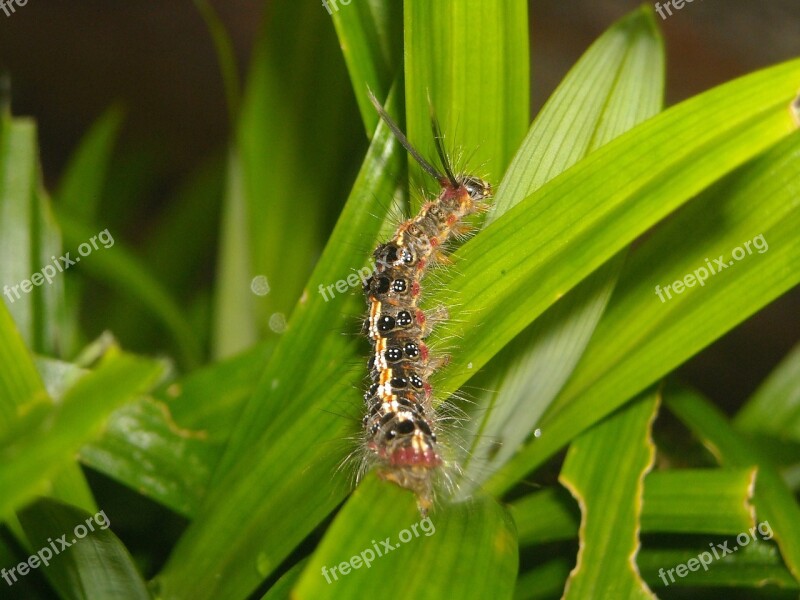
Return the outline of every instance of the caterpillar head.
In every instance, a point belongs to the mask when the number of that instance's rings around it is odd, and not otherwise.
[[[478,202],[492,197],[493,190],[490,184],[484,180],[473,176],[463,176],[458,179],[459,184],[464,187],[472,200]]]

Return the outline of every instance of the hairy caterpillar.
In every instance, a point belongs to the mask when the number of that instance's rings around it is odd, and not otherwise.
[[[433,475],[444,463],[436,435],[437,418],[431,402],[432,392],[428,379],[443,360],[432,358],[424,341],[436,321],[446,318],[446,310],[440,309],[426,313],[418,307],[423,276],[431,265],[444,259],[443,244],[465,230],[463,220],[467,216],[487,209],[486,199],[492,197],[491,185],[479,178],[463,174],[455,176],[442,146],[438,124],[432,119],[436,147],[444,172],[444,176],[417,152],[371,92],[370,98],[378,113],[404,147],[426,172],[436,179],[441,188],[437,199],[425,203],[418,214],[399,225],[391,239],[374,250],[375,268],[364,287],[369,313],[364,328],[373,347],[368,366],[371,383],[365,395],[366,413],[363,420],[365,443],[369,463],[377,463],[380,476],[414,492],[421,512],[425,514],[433,502]]]

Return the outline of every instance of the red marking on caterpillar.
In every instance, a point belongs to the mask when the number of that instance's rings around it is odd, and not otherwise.
[[[437,435],[437,416],[431,402],[432,388],[427,378],[446,360],[432,360],[424,340],[430,332],[432,324],[446,317],[446,310],[440,307],[428,314],[417,306],[423,278],[430,264],[447,262],[441,246],[454,237],[463,234],[462,220],[471,214],[485,210],[488,206],[484,201],[491,196],[491,185],[476,177],[454,174],[442,146],[438,124],[433,120],[434,139],[444,174],[425,161],[370,92],[370,98],[380,116],[412,157],[439,182],[441,189],[436,200],[425,203],[419,213],[398,226],[392,238],[374,251],[375,268],[364,288],[369,309],[366,330],[373,346],[369,367],[371,384],[364,396],[367,410],[363,420],[367,461],[365,467],[376,463],[380,476],[414,492],[421,512],[425,514],[434,501],[433,479],[438,469],[445,463]]]

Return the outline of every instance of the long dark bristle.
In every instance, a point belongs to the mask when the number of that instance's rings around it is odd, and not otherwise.
[[[429,174],[441,183],[450,179],[449,173],[447,179],[434,167],[420,155],[418,151],[412,146],[407,138],[400,128],[388,114],[370,89],[367,95],[378,113],[379,117],[384,121],[401,144],[420,166]]]
[[[454,188],[458,187],[458,182],[452,170],[451,165],[444,148],[443,143],[443,136],[441,132],[440,124],[434,110],[430,95],[428,95],[428,100],[431,124],[436,150],[448,180]]]

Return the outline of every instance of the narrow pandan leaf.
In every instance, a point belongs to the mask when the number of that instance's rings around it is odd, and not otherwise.
[[[440,275],[442,288],[432,294],[427,305],[468,306],[457,324],[461,352],[453,353],[436,386],[445,395],[458,387],[551,304],[635,238],[719,178],[798,129],[789,109],[800,77],[800,59],[735,80],[671,108],[607,144],[521,202],[460,248],[452,257],[459,266]],[[431,335],[433,342],[452,333],[453,324]],[[779,278],[783,286],[791,286],[792,276],[782,270]],[[596,412],[581,410],[583,419],[595,420]],[[786,206],[798,201],[797,195],[787,201],[781,192]],[[644,322],[633,318],[639,331]],[[625,353],[605,355],[632,358]],[[614,409],[607,402],[604,415]],[[668,257],[675,254],[673,239]],[[731,230],[718,228],[723,236]],[[772,161],[786,158],[771,155]],[[664,259],[660,265],[672,265]]]
[[[109,164],[117,137],[123,120],[124,113],[120,106],[114,106],[105,111],[85,135],[69,160],[54,196],[54,200],[59,209],[88,226],[95,222],[102,195]]]
[[[10,428],[0,438],[0,487],[4,492],[0,499],[0,515],[23,505],[46,488],[48,479],[70,462],[75,452],[89,439],[96,436],[111,412],[122,404],[133,400],[156,382],[164,369],[159,362],[113,353],[106,357],[96,371],[86,375],[67,391],[59,404],[54,405],[45,401],[30,406],[26,414],[12,423]]]
[[[239,155],[234,148],[228,152],[227,169],[220,236],[218,275],[214,292],[214,303],[217,313],[212,325],[213,355],[218,358],[228,356],[253,345],[259,337],[253,300],[253,293],[250,287],[252,269],[248,258],[251,246],[248,227],[247,204],[242,182],[242,165]],[[269,294],[269,279],[264,276],[264,290]],[[242,287],[247,282],[248,288]]]
[[[365,143],[362,135],[358,115],[347,82],[348,77],[328,15],[319,2],[280,2],[267,5],[265,27],[256,45],[239,118],[234,153],[242,170],[230,173],[230,178],[240,178],[239,197],[226,195],[222,214],[238,211],[243,217],[222,232],[217,284],[227,289],[218,290],[214,318],[218,337],[228,326],[241,337],[215,343],[215,356],[230,355],[249,346],[254,338],[242,336],[249,327],[257,340],[281,332],[299,298],[348,187]],[[265,276],[270,292],[258,296],[251,291],[252,279]],[[246,252],[225,251],[228,246],[245,246]],[[286,24],[302,24],[302,36]],[[247,310],[242,310],[241,302],[248,302]],[[227,207],[234,201],[242,205]]]
[[[35,124],[32,120],[11,118],[5,114],[0,120],[0,216],[0,283],[3,301],[11,312],[22,336],[31,350],[56,354],[64,351],[64,334],[61,329],[65,322],[63,279],[56,267],[61,250],[61,235],[51,213],[48,199],[40,184]]]
[[[756,469],[710,469],[659,471],[648,473],[644,481],[644,495],[641,523],[642,532],[735,534],[753,525],[754,521],[753,509],[749,502],[752,495]],[[513,502],[510,508],[517,527],[519,542],[521,546],[565,540],[577,537],[580,520],[580,513],[574,501],[566,491],[559,488],[550,488],[528,495]]]
[[[748,529],[741,532],[740,542],[748,541],[743,545],[735,538],[685,538],[680,547],[646,548],[639,553],[637,560],[642,574],[650,586],[659,594],[667,587],[717,587],[724,588],[743,587],[757,589],[766,587],[767,594],[764,598],[774,597],[767,592],[772,588],[796,590],[799,586],[782,562],[776,545],[760,540],[765,539],[759,530],[755,529],[753,538]],[[714,598],[728,597],[726,593],[722,592]],[[770,534],[767,529],[763,528],[764,533]]]
[[[595,150],[661,110],[664,84],[664,54],[663,41],[650,9],[644,5],[621,19],[596,40],[570,70],[542,108],[500,183],[487,219],[487,226],[532,193]]]
[[[234,124],[239,113],[240,95],[240,87],[235,52],[231,38],[224,25],[208,0],[194,0],[194,4],[204,21],[214,44],[225,91],[230,123]]]
[[[649,8],[643,7],[622,19],[595,42],[567,75],[541,111],[500,184],[488,223],[594,150],[661,110],[664,81],[664,59],[663,44]],[[460,493],[468,494],[507,461],[530,434],[538,420],[565,382],[583,352],[606,305],[624,261],[624,255],[620,254],[570,292],[521,333],[486,366],[486,383],[477,387],[494,391],[479,393],[470,430],[476,441],[469,453]]]
[[[284,561],[287,555],[346,495],[346,487],[340,480],[326,486],[351,444],[346,441],[359,417],[339,414],[359,407],[357,388],[363,379],[361,360],[348,369],[345,362],[360,354],[360,339],[340,333],[356,329],[348,324],[349,316],[360,314],[364,300],[355,293],[331,293],[324,287],[355,274],[355,288],[361,287],[355,271],[363,266],[369,251],[378,238],[382,220],[373,216],[397,192],[397,181],[402,171],[402,154],[387,128],[379,125],[363,167],[334,232],[255,391],[239,419],[224,456],[215,472],[213,485],[200,512],[181,539],[159,579],[164,598],[183,598],[188,594],[238,596],[247,594]],[[291,510],[300,504],[311,508],[303,511]],[[331,391],[346,401],[334,400]],[[363,241],[363,251],[353,241]]]
[[[23,337],[31,350],[55,354],[64,352],[64,309],[63,278],[56,267],[61,251],[61,235],[51,213],[49,201],[40,184],[35,123],[27,119],[13,119],[4,115],[0,129],[0,232],[0,283],[3,301],[11,312]]]
[[[655,447],[650,437],[650,428],[657,413],[659,402],[656,392],[650,392],[580,435],[570,445],[559,479],[577,501],[582,512],[577,563],[570,575],[563,593],[565,599],[601,598],[616,596],[627,598],[655,598],[640,576],[634,559],[639,549],[639,522],[642,511],[645,474],[651,469],[655,454]]]
[[[92,600],[98,598],[124,598],[133,600],[150,598],[145,582],[136,567],[133,559],[123,544],[110,529],[111,523],[103,509],[93,514],[73,506],[49,499],[40,499],[20,512],[20,520],[34,550],[35,557],[28,560],[29,565],[35,564],[59,592],[61,598],[79,600]]]
[[[758,470],[754,468],[732,468],[728,469],[680,470],[653,472],[645,480],[644,507],[641,521],[642,531],[648,533],[658,532],[683,533],[710,533],[725,534],[736,533],[754,525],[755,513],[751,502]]]
[[[800,135],[793,135],[702,194],[661,227],[632,252],[609,305],[573,375],[540,424],[542,435],[519,452],[487,485],[497,493],[510,487],[569,441],[576,434],[667,373],[800,281],[800,272],[790,267],[800,259],[800,244],[794,233],[800,225],[800,185]],[[703,286],[696,285],[682,294],[660,300],[657,291],[695,271],[709,275]],[[726,264],[735,250],[747,241],[753,253],[715,276],[708,273],[706,259],[720,256]],[[670,110],[649,122],[661,120]],[[727,227],[718,227],[722,218]]]
[[[107,178],[109,165],[123,119],[123,111],[118,105],[108,109],[102,114],[83,137],[67,164],[54,197],[56,208],[90,229],[94,227]],[[80,329],[79,314],[84,282],[77,277],[58,277],[54,283],[64,294],[64,316],[56,322],[63,341],[60,353],[48,353],[63,356],[73,356],[79,349],[82,342],[82,333]],[[51,262],[49,256],[60,257],[62,252],[60,232],[58,237],[48,235],[49,244],[55,246],[49,254],[42,251],[42,259]]]
[[[188,367],[198,364],[200,357],[200,350],[193,329],[186,318],[185,312],[161,283],[154,278],[148,269],[108,228],[88,227],[65,213],[58,211],[58,220],[63,230],[66,246],[73,249],[68,258],[74,261],[80,260],[79,268],[111,286],[121,294],[126,294],[136,299],[156,316],[172,335],[180,353],[183,363]],[[82,257],[77,255],[82,244],[88,244],[93,237],[95,241],[93,248],[90,244],[90,253]]]
[[[514,593],[514,600],[549,600],[561,595],[573,563],[565,558],[554,558],[520,574],[517,580]]]
[[[441,122],[441,128],[446,137],[444,143],[450,154],[456,158],[458,170],[486,177],[495,184],[499,181],[524,136],[529,124],[529,40],[527,3],[522,1],[462,0],[411,0],[404,3],[406,121],[409,140],[426,156],[436,156],[430,118],[431,104]],[[431,191],[437,185],[414,164],[409,167],[412,182],[423,181]],[[416,207],[425,199],[416,198]],[[458,161],[462,151],[467,154]]]
[[[368,89],[372,90],[378,98],[385,98],[400,68],[402,60],[402,4],[397,2],[385,2],[381,0],[361,0],[342,7],[340,0],[325,0],[323,4],[331,15],[344,59],[348,69],[352,86],[368,136],[372,136],[378,121],[378,116],[368,97]]]
[[[403,596],[419,598],[511,598],[518,566],[518,552],[513,522],[505,509],[487,496],[476,497],[467,502],[439,507],[427,517],[421,519],[413,497],[396,485],[383,481],[373,474],[356,491],[344,509],[339,513],[307,565],[291,597],[299,599],[357,599],[382,596],[389,589],[403,589]],[[396,510],[379,512],[371,509],[379,505],[392,506]]]
[[[34,226],[35,194],[37,169],[36,130],[35,123],[29,119],[13,119],[4,114],[0,121],[0,281],[4,301],[28,346],[33,348],[35,337],[34,304],[32,300],[33,286],[31,282],[32,273],[40,268],[34,249]]]
[[[734,423],[737,428],[744,431],[771,435],[782,439],[800,442],[800,345],[797,345],[792,351],[753,394],[736,416]]]
[[[169,281],[174,290],[190,290],[195,294],[199,273],[206,273],[216,253],[208,241],[216,239],[220,226],[220,201],[224,191],[225,156],[214,156],[202,162],[181,184],[165,203],[165,207],[159,214],[159,219],[145,232],[146,236],[137,247],[141,252],[142,259],[150,265],[153,273],[162,281]],[[180,252],[176,251],[176,241],[179,241]]]
[[[793,494],[774,467],[744,436],[733,429],[724,414],[698,393],[685,388],[670,387],[664,391],[665,402],[671,412],[681,419],[718,459],[723,466],[736,467],[758,467],[754,498],[754,503],[759,524],[765,523],[774,534],[774,539],[781,551],[785,564],[796,580],[800,580],[800,507]]]
[[[35,302],[35,318],[37,337],[33,350],[55,356],[67,356],[72,348],[75,330],[78,326],[77,320],[69,314],[66,296],[66,280],[54,266],[62,252],[62,238],[60,228],[56,221],[49,199],[40,185],[36,195],[36,218],[35,231],[36,239],[34,249],[37,255],[38,267],[45,276],[45,282],[33,298]]]

